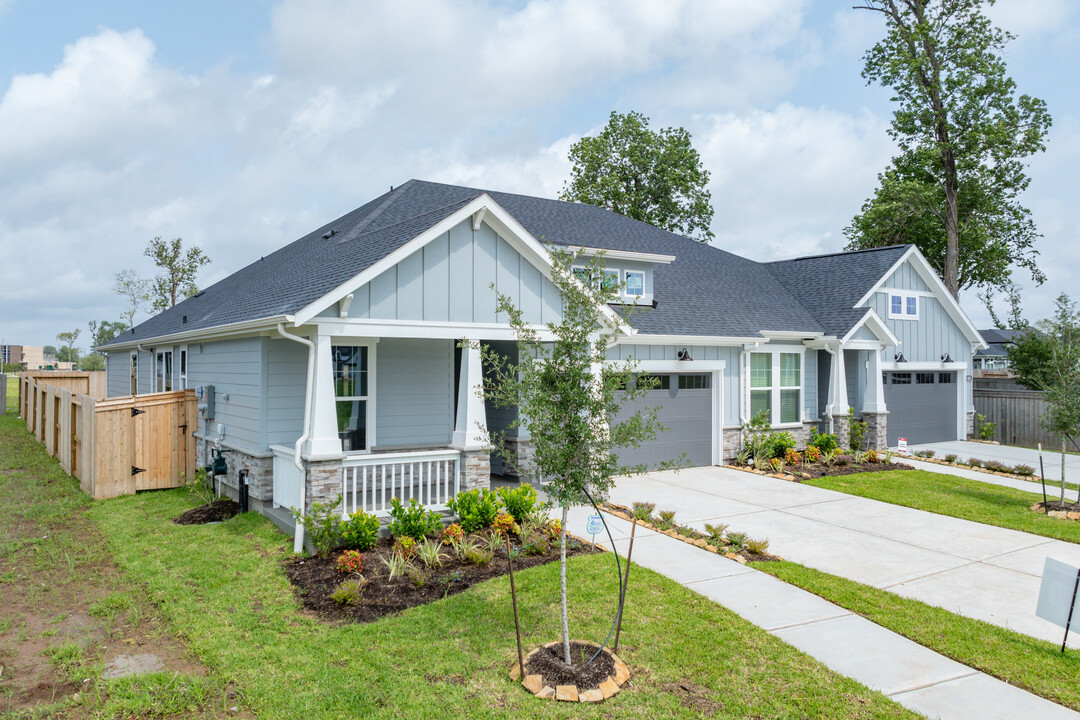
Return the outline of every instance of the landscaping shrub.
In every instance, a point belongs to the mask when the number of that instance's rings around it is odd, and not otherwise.
[[[991,440],[996,429],[996,423],[986,422],[985,416],[981,414],[977,414],[975,424],[978,430],[980,439],[988,441]]]
[[[726,536],[727,543],[732,546],[732,549],[736,551],[742,550],[748,540],[748,535],[744,532],[729,532]]]
[[[294,520],[303,526],[317,554],[321,557],[325,557],[333,550],[341,545],[342,519],[336,509],[341,502],[341,495],[332,505],[320,503],[312,503],[309,512],[303,515],[297,510],[293,510]]]
[[[443,543],[451,545],[461,542],[465,535],[461,525],[457,523],[453,523],[443,528],[442,535]]]
[[[808,447],[814,448],[820,453],[831,451],[836,451],[839,447],[837,435],[825,433],[818,433],[816,430],[812,432]]]
[[[847,454],[837,454],[834,459],[834,465],[841,467],[849,465],[852,461],[852,456]]]
[[[783,472],[784,467],[784,462],[782,459],[774,457],[769,462],[770,469],[775,473]]]
[[[793,436],[789,432],[783,431],[772,433],[767,436],[762,452],[765,458],[783,458],[786,453],[789,449],[794,449],[796,444]]]
[[[745,543],[745,549],[754,554],[765,554],[769,546],[769,539],[752,539],[748,538]]]
[[[366,551],[375,547],[378,539],[380,523],[376,516],[361,509],[351,514],[348,519],[342,522],[341,529],[341,543],[343,547],[355,550]]]
[[[675,511],[660,510],[657,524],[661,529],[668,530],[672,528],[675,524]]]
[[[876,450],[871,449],[865,453],[865,461],[869,463],[881,463],[881,457]]]
[[[994,460],[990,460],[985,463],[984,466],[987,469],[997,472],[1003,472],[1008,469],[1002,462]]]
[[[388,579],[392,581],[397,577],[406,573],[413,566],[404,555],[398,552],[394,552],[383,557],[382,561],[387,571]]]
[[[978,467],[982,467],[983,461],[977,458],[969,458],[966,464],[970,466],[978,468]]]
[[[723,523],[713,524],[707,523],[704,525],[706,533],[709,537],[713,545],[719,547],[724,544],[724,534],[729,526]]]
[[[1012,470],[1013,473],[1018,475],[1025,476],[1033,476],[1035,472],[1034,468],[1027,465],[1021,464],[1015,466]]]
[[[403,535],[395,540],[394,545],[394,554],[406,559],[412,556],[416,552],[417,542],[412,536]]]
[[[363,577],[353,577],[345,580],[332,592],[330,598],[339,604],[346,605],[356,605],[360,602],[366,582]]]
[[[553,541],[560,537],[562,528],[560,519],[550,519],[546,525],[545,531],[549,539]]]
[[[802,462],[802,456],[793,448],[788,448],[784,454],[783,460],[785,464],[790,465],[798,464]]]
[[[498,504],[497,497],[492,491],[475,489],[459,493],[448,502],[448,507],[459,516],[461,526],[465,533],[469,533],[488,528],[492,525],[498,512]]]
[[[958,455],[954,454],[948,454],[944,456],[945,462],[950,463],[955,463],[958,459]]]
[[[788,432],[769,432],[769,425],[768,414],[764,411],[760,411],[746,426],[747,434],[744,444],[743,450],[755,459],[762,458],[766,460],[778,457],[782,458],[787,450],[796,447],[794,437]]]
[[[437,568],[442,566],[444,556],[440,542],[430,539],[425,539],[416,547],[416,554],[424,565],[428,568]]]
[[[849,450],[859,450],[862,448],[867,428],[867,423],[860,420],[856,420],[852,409],[849,413]]]
[[[355,550],[346,550],[337,558],[337,571],[340,573],[362,574],[365,557],[363,554]]]
[[[437,512],[432,510],[427,510],[414,498],[410,499],[409,507],[404,506],[398,497],[391,500],[391,521],[388,528],[392,536],[396,538],[409,537],[416,541],[422,540],[429,535],[439,532],[442,527],[441,515]]]
[[[804,455],[805,462],[810,463],[815,463],[820,462],[822,456],[822,452],[818,447],[811,445],[805,450]]]
[[[514,521],[520,523],[535,507],[537,500],[537,494],[534,488],[528,483],[524,483],[516,488],[500,488],[497,492],[498,497],[509,514],[513,517]]]
[[[632,515],[639,521],[650,522],[656,506],[655,503],[643,502],[634,502],[632,505]]]
[[[497,516],[493,525],[494,530],[500,535],[507,535],[511,532],[517,532],[517,527],[514,518],[510,513],[504,513],[500,512]]]

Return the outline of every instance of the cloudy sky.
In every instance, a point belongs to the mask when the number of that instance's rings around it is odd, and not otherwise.
[[[886,133],[891,110],[887,91],[863,84],[861,54],[883,34],[880,18],[842,2],[782,0],[538,0],[489,2],[296,0],[70,3],[0,0],[0,337],[10,343],[53,344],[57,332],[120,316],[123,302],[110,291],[114,273],[129,267],[149,277],[154,268],[141,251],[155,235],[198,244],[213,260],[200,279],[206,285],[412,177],[554,197],[568,176],[567,150],[574,141],[601,128],[612,110],[643,112],[655,127],[687,127],[711,175],[716,245],[761,261],[842,249],[843,232],[894,152]],[[1048,283],[1025,289],[1025,308],[1033,318],[1049,314],[1054,296],[1068,290],[1080,264],[1080,215],[1075,180],[1080,161],[1080,103],[1076,69],[1080,5],[1070,0],[1001,0],[991,13],[996,23],[1019,36],[1008,48],[1007,64],[1021,91],[1046,99],[1054,121],[1047,152],[1031,160],[1027,202],[1044,237],[1039,244]],[[980,327],[990,322],[975,296],[966,296],[964,306]]]

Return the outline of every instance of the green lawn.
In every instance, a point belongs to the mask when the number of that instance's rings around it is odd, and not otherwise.
[[[896,470],[805,480],[808,484],[841,492],[899,505],[1072,542],[1080,542],[1080,523],[1048,517],[1032,511],[1028,508],[1042,497],[1035,494],[951,475],[919,470]]]
[[[116,557],[207,663],[242,689],[244,700],[258,716],[278,718],[375,717],[702,717],[673,690],[677,684],[695,684],[719,717],[914,717],[910,712],[827,668],[721,607],[648,570],[636,567],[619,652],[631,667],[633,688],[598,708],[535,701],[506,676],[515,655],[508,582],[503,577],[461,594],[372,624],[328,626],[300,610],[280,567],[290,543],[263,519],[250,514],[215,526],[180,527],[168,521],[192,504],[181,491],[167,491],[94,504],[91,513],[109,537]],[[572,635],[585,638],[602,638],[609,627],[617,585],[608,554],[571,560]],[[555,638],[558,630],[557,563],[518,574],[519,605],[526,649]]]
[[[754,567],[833,602],[948,657],[1059,704],[1080,710],[1080,654],[1073,650],[1061,655],[1060,646],[978,620],[970,619],[918,601],[789,562],[758,562]]]

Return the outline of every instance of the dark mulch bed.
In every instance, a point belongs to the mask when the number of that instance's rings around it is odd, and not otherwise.
[[[1042,506],[1048,511],[1080,512],[1080,503],[1066,501],[1062,502],[1059,500],[1050,500],[1045,503],[1039,502],[1035,507]]]
[[[913,470],[913,467],[902,463],[885,463],[881,462],[875,463],[849,463],[841,465],[837,464],[827,465],[820,463],[785,468],[785,472],[792,474],[799,481],[823,477],[828,477],[895,470]]]
[[[576,685],[579,692],[599,687],[604,680],[615,675],[615,660],[608,652],[601,652],[591,664],[586,664],[597,651],[597,646],[590,643],[571,641],[570,645],[572,665],[566,665],[563,653],[564,649],[562,643],[549,647],[543,647],[525,663],[525,674],[539,674],[543,679],[543,685],[554,687],[561,685]]]
[[[239,513],[239,506],[235,501],[228,499],[220,499],[207,505],[203,505],[192,509],[175,518],[174,523],[181,525],[193,525],[224,521],[233,517]]]
[[[507,560],[505,548],[499,551],[490,563],[483,566],[475,565],[455,557],[450,547],[446,545],[443,567],[432,569],[419,585],[415,573],[410,577],[397,577],[391,581],[382,560],[394,552],[391,538],[381,538],[377,546],[365,554],[363,577],[367,581],[359,603],[355,605],[340,605],[330,597],[340,583],[351,576],[337,572],[338,551],[327,557],[294,558],[285,562],[285,571],[304,607],[331,621],[371,622],[411,607],[425,604],[463,591],[480,582],[507,574]],[[514,572],[558,560],[560,547],[555,540],[545,553],[536,555],[517,554],[514,560]],[[595,552],[588,545],[575,540],[568,540],[568,557]],[[419,571],[427,571],[417,556],[411,562]]]

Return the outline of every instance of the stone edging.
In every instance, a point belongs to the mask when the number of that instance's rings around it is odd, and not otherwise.
[[[1029,509],[1038,513],[1047,515],[1053,518],[1071,520],[1075,521],[1080,519],[1080,512],[1075,511],[1053,510],[1048,512],[1041,502],[1032,505]]]
[[[728,552],[723,552],[716,546],[702,538],[696,539],[680,534],[675,529],[666,530],[645,521],[637,520],[638,525],[664,535],[735,561],[741,564],[747,564],[747,559],[738,553]],[[602,510],[628,521],[633,520],[629,512],[621,506],[614,506],[609,503]],[[781,559],[781,557],[765,553],[762,557]]]
[[[771,473],[766,471],[762,471],[750,466],[743,466],[727,464],[722,466],[725,468],[749,473],[779,479],[793,482],[798,480],[795,476],[789,473]]]
[[[905,455],[896,455],[893,457],[900,457],[910,460],[925,462],[953,467],[1007,478],[1036,483],[1041,482],[1040,478],[1034,475],[1022,475],[1011,473],[997,471],[982,467],[977,467],[962,463],[950,463],[941,458],[929,457],[918,457],[913,454],[909,456]]]
[[[599,687],[579,692],[577,685],[562,685],[554,687],[544,684],[541,674],[530,674],[521,679],[521,670],[516,662],[512,665],[509,675],[513,681],[521,680],[522,686],[536,697],[543,699],[552,699],[569,702],[601,702],[617,694],[629,679],[630,675],[627,665],[616,655],[606,648],[603,650],[615,660],[615,674],[602,681]],[[525,656],[524,662],[526,666],[532,657],[543,649],[559,646],[561,641],[556,640],[534,649]],[[587,644],[577,640],[571,641]]]

